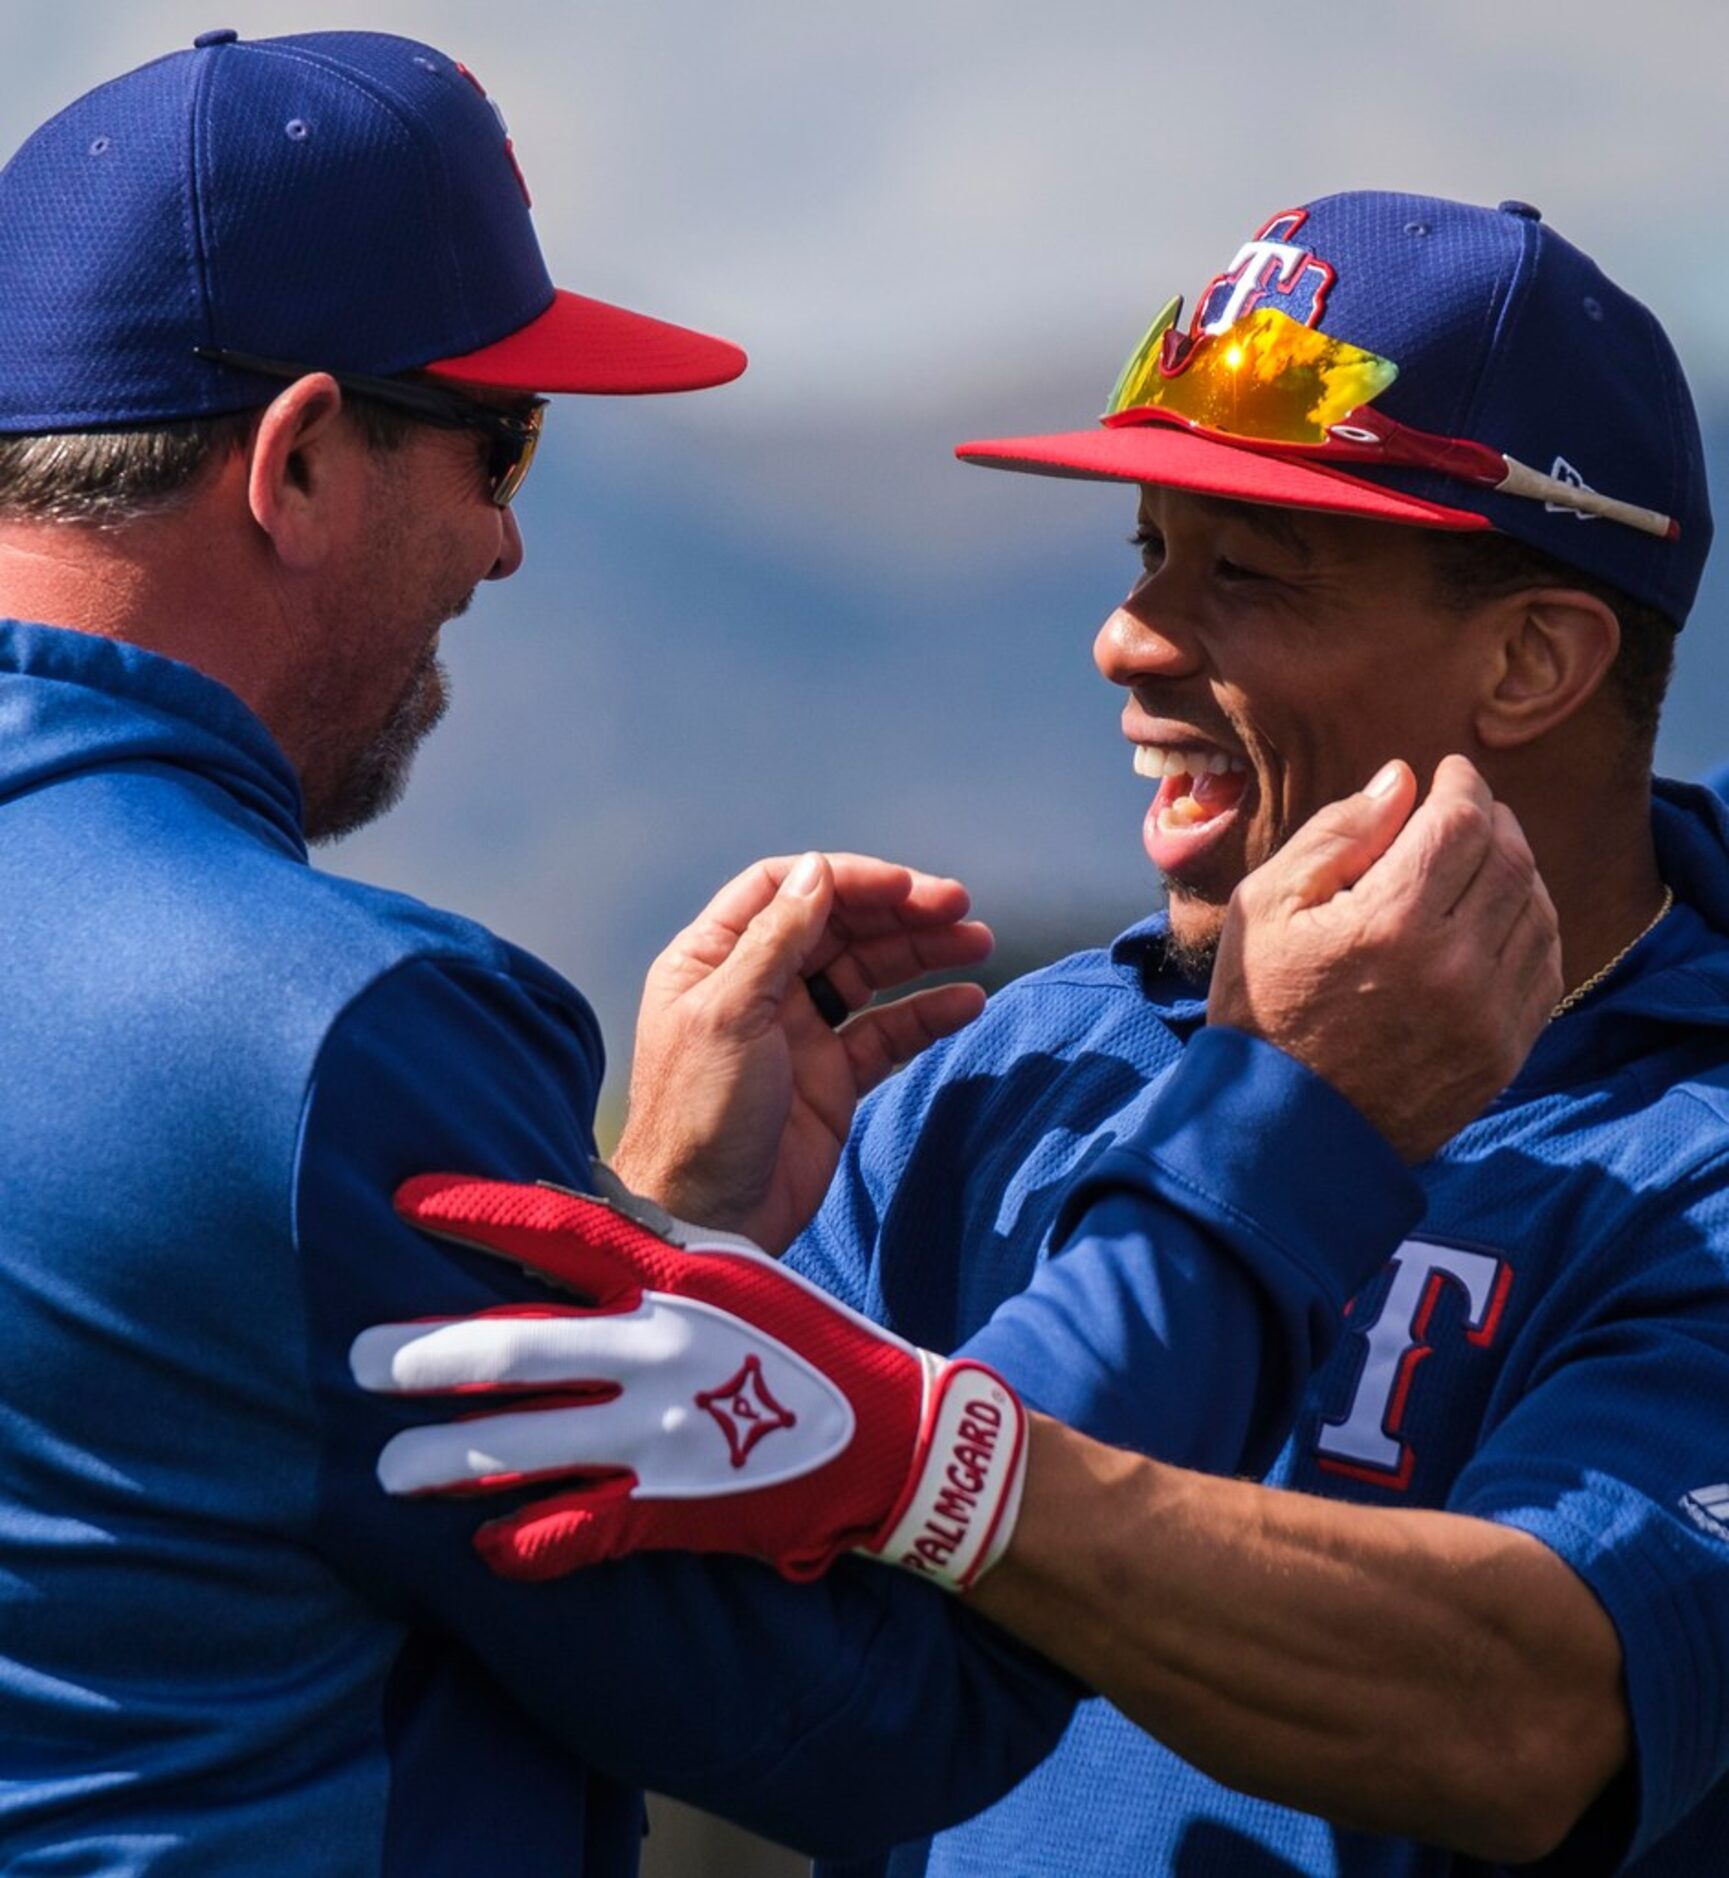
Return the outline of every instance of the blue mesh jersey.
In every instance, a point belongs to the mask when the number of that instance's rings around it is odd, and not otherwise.
[[[1729,817],[1703,789],[1659,783],[1654,819],[1661,867],[1677,907],[1600,990],[1543,1035],[1513,1088],[1419,1172],[1428,1204],[1419,1229],[1353,1301],[1349,1333],[1311,1380],[1294,1432],[1267,1477],[1274,1485],[1376,1506],[1446,1508],[1526,1528],[1568,1561],[1608,1610],[1623,1644],[1637,1764],[1574,1836],[1559,1866],[1674,1875],[1723,1870],[1729,1836],[1729,987]],[[997,1306],[1048,1267],[1051,1225],[1066,1187],[1134,1129],[1204,1019],[1203,1005],[1163,968],[1162,921],[1153,920],[1104,950],[1069,958],[1002,991],[976,1026],[938,1046],[868,1103],[821,1215],[792,1254],[799,1269],[909,1337],[941,1350],[969,1338]],[[1484,1868],[1429,1847],[1356,1833],[1225,1790],[1095,1701],[1082,1704],[1059,1751],[1008,1797],[966,1825],[846,1872],[988,1878],[1292,1878],[1430,1878]],[[986,1334],[1042,1407],[1064,1416],[1074,1407],[1065,1373],[1007,1327]],[[1186,1348],[1194,1393],[1224,1406],[1251,1380],[1205,1335]]]
[[[453,1406],[362,1395],[346,1367],[350,1340],[366,1326],[546,1296],[525,1273],[407,1229],[389,1207],[397,1183],[429,1168],[584,1185],[602,1057],[588,1006],[552,971],[468,922],[307,867],[294,774],[260,723],[232,694],[183,665],[80,634],[0,623],[0,1351],[0,1865],[7,1873],[319,1878],[625,1878],[639,1863],[643,1785],[666,1789],[807,1849],[856,1856],[962,1817],[1001,1795],[1060,1738],[1076,1699],[1070,1683],[913,1577],[856,1563],[797,1588],[748,1561],[638,1560],[537,1587],[492,1578],[471,1550],[476,1503],[389,1501],[372,1472],[385,1439],[414,1418],[449,1419]],[[1227,1469],[1277,1449],[1308,1370],[1336,1340],[1340,1306],[1418,1217],[1417,1184],[1336,1093],[1264,1044],[1218,1032],[1186,1062],[1183,1099],[1094,1173],[1048,1282],[1009,1308],[1035,1312],[1094,1421],[1135,1434],[1152,1417],[1189,1459]],[[1243,1365],[1274,1379],[1223,1415],[1198,1415],[1177,1372],[1146,1381],[1144,1348],[1189,1326],[1225,1326]],[[1267,1143],[1301,1138],[1306,1172],[1254,1218],[1218,1182],[1270,1192]],[[1136,1325],[1134,1391],[1114,1386],[1111,1364],[1125,1319]],[[1339,1182],[1362,1200],[1349,1235],[1329,1224]]]

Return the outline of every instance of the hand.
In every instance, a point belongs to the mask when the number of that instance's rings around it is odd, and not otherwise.
[[[1240,883],[1225,923],[1209,998],[1208,1021],[1247,1030],[1283,1048],[1334,1084],[1384,1133],[1407,1163],[1421,1162],[1482,1111],[1516,1074],[1562,992],[1557,916],[1517,821],[1464,758],[1451,755],[1440,764],[1428,797],[1415,811],[1416,779],[1407,764],[1390,764],[1366,791],[1320,810],[1273,858]]]
[[[622,1180],[676,1214],[745,1235],[780,1252],[807,1222],[828,1187],[858,1101],[895,1068],[979,1014],[985,995],[976,985],[951,983],[864,1010],[874,994],[934,970],[973,965],[990,954],[989,928],[966,918],[969,900],[961,884],[860,855],[811,855],[763,860],[728,884],[656,960],[648,976],[638,1021],[627,1124],[613,1163]],[[802,979],[821,971],[854,1016],[837,1032],[818,1011]]]
[[[547,1579],[584,1565],[663,1548],[755,1555],[793,1579],[814,1578],[850,1547],[918,1571],[950,1589],[966,1588],[1002,1555],[1018,1512],[1027,1445],[1025,1411],[1009,1387],[983,1365],[922,1352],[850,1311],[744,1242],[719,1235],[682,1247],[611,1205],[553,1188],[432,1175],[410,1180],[395,1195],[399,1214],[424,1230],[511,1261],[593,1301],[584,1305],[508,1307],[463,1318],[374,1326],[354,1340],[349,1366],[364,1390],[414,1397],[450,1393],[451,1422],[408,1428],[388,1441],[377,1464],[380,1482],[391,1495],[486,1494],[557,1482],[555,1490],[480,1528],[475,1545],[492,1570],[508,1578]]]

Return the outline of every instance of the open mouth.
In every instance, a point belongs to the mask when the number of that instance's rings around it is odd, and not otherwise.
[[[1147,853],[1161,872],[1178,873],[1222,837],[1233,824],[1251,782],[1245,760],[1215,746],[1186,743],[1182,745],[1136,744],[1133,765],[1138,776],[1159,781],[1160,787],[1146,819],[1144,837]]]

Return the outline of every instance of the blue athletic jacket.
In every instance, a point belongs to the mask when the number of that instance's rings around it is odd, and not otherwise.
[[[262,726],[230,693],[180,664],[78,634],[0,623],[0,1699],[0,1866],[6,1873],[455,1878],[485,1872],[621,1878],[637,1868],[644,1784],[671,1791],[810,1849],[855,1855],[964,1816],[1002,1793],[1058,1739],[1075,1700],[1071,1685],[910,1576],[856,1565],[799,1588],[748,1562],[655,1558],[528,1587],[488,1575],[468,1544],[486,1506],[388,1501],[372,1466],[393,1431],[459,1407],[362,1396],[348,1376],[348,1344],[367,1325],[546,1295],[507,1266],[409,1231],[389,1209],[397,1182],[427,1169],[584,1184],[602,1056],[588,1006],[554,972],[472,924],[307,866],[294,775]],[[1194,1054],[1181,1098],[1099,1167],[1064,1222],[1065,1256],[1024,1302],[1040,1353],[1060,1359],[1082,1418],[1223,1468],[1275,1450],[1308,1369],[1334,1340],[1342,1301],[1416,1219],[1417,1185],[1344,1102],[1276,1052],[1223,1032]],[[1160,1349],[1223,1326],[1244,1373],[1207,1413]],[[1307,1175],[1275,1184],[1269,1159],[1294,1140]],[[1332,1224],[1342,1188],[1358,1198],[1349,1232]]]
[[[1349,1333],[1310,1382],[1295,1431],[1268,1477],[1274,1485],[1381,1506],[1442,1507],[1522,1526],[1560,1553],[1604,1604],[1624,1644],[1637,1766],[1584,1825],[1552,1869],[1625,1870],[1642,1878],[1729,1870],[1729,1125],[1729,825],[1722,805],[1698,788],[1660,783],[1655,819],[1660,865],[1677,907],[1598,992],[1547,1030],[1512,1089],[1420,1171],[1427,1207],[1420,1228],[1352,1302]],[[1162,918],[1012,985],[971,1029],[937,1047],[867,1104],[823,1211],[791,1257],[813,1278],[914,1340],[939,1349],[961,1342],[1047,1268],[1061,1196],[1164,1098],[1204,1015],[1192,988],[1163,970]],[[1338,1831],[1317,1819],[1227,1792],[1094,1701],[1081,1706],[1060,1750],[1007,1798],[965,1826],[900,1850],[885,1866],[894,1877],[1171,1878],[1438,1878],[1482,1868],[1430,1848]],[[1044,1367],[1021,1319],[998,1322],[980,1340],[1055,1415],[1079,1409],[1059,1360]],[[1203,1327],[1178,1349],[1202,1403],[1230,1401],[1243,1385],[1233,1350]]]

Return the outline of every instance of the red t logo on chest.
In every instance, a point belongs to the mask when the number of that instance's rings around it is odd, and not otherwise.
[[[1468,1344],[1487,1348],[1495,1338],[1511,1283],[1512,1266],[1493,1253],[1413,1239],[1402,1245],[1392,1260],[1392,1278],[1376,1321],[1357,1333],[1368,1347],[1350,1406],[1343,1418],[1323,1422],[1316,1442],[1319,1467],[1401,1491],[1409,1486],[1416,1460],[1414,1447],[1399,1437],[1417,1371],[1435,1347],[1428,1340],[1432,1316],[1447,1285],[1458,1286],[1465,1303],[1464,1333]]]

